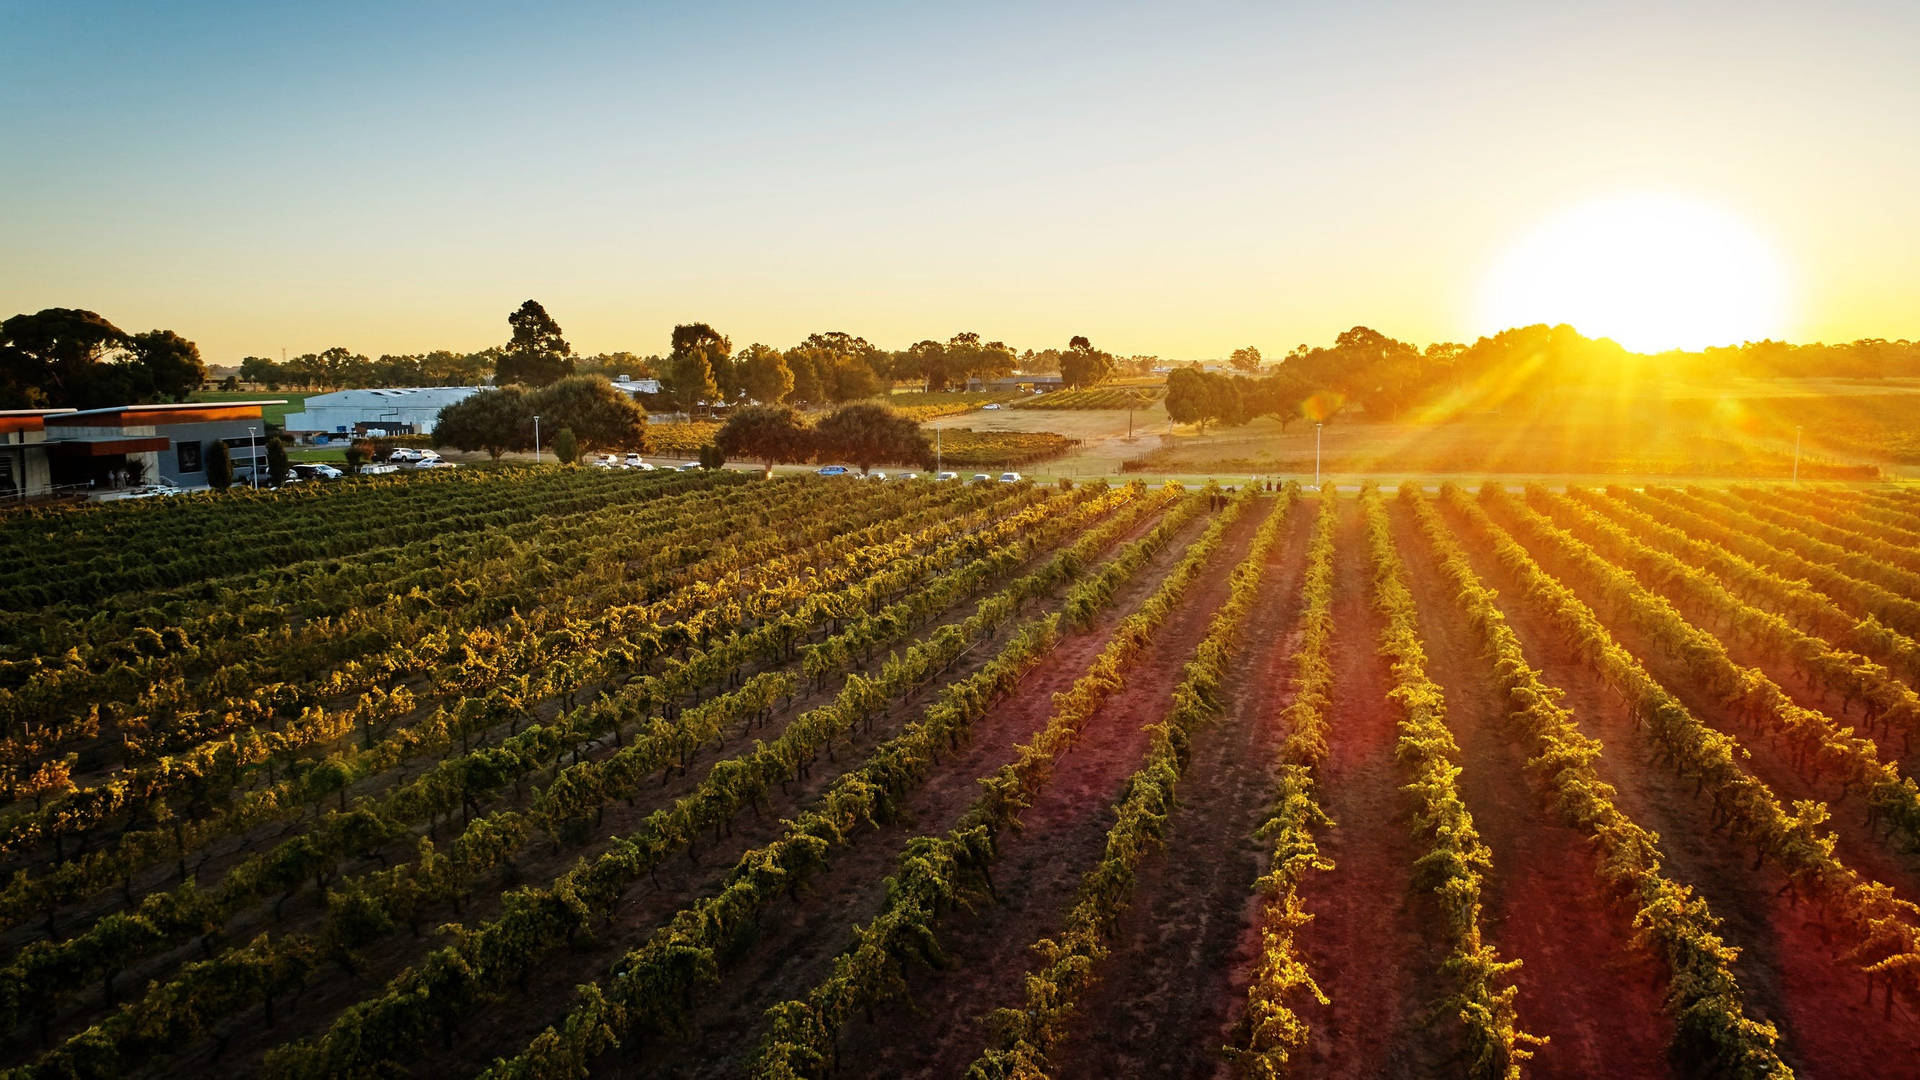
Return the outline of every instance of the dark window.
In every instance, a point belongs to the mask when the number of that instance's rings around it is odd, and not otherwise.
[[[177,458],[177,471],[181,473],[192,473],[202,471],[202,448],[200,442],[181,442],[176,444]]]

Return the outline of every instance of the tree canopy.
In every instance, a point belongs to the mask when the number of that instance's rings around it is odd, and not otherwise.
[[[571,347],[562,335],[561,327],[536,300],[529,299],[507,318],[512,334],[505,348],[497,355],[496,384],[513,384],[541,387],[573,374],[574,366]]]
[[[1063,384],[1070,388],[1096,386],[1112,376],[1115,364],[1111,354],[1094,348],[1087,337],[1075,335],[1070,341],[1068,350],[1061,355],[1060,368]]]
[[[806,461],[813,451],[813,431],[793,407],[775,405],[742,406],[732,413],[716,435],[715,442],[728,457],[761,461],[769,473],[775,463]]]
[[[648,449],[646,435],[647,412],[632,396],[613,387],[607,379],[599,376],[574,375],[527,394],[528,414],[541,416],[543,426],[552,425],[549,430],[569,429],[582,449],[591,450],[616,448],[644,452]]]
[[[734,359],[734,368],[742,391],[747,398],[764,405],[774,405],[784,401],[792,394],[795,383],[794,375],[781,351],[756,343],[742,350]]]
[[[690,414],[702,402],[711,403],[732,398],[723,392],[722,379],[733,382],[730,341],[706,323],[675,325],[671,337],[671,349],[664,374],[665,388],[680,411]]]
[[[52,308],[33,314],[19,314],[0,323],[0,408],[89,408],[183,400],[199,387],[207,374],[196,345],[170,330],[154,330],[132,336],[95,312],[78,309]]]
[[[646,451],[646,409],[603,377],[576,375],[531,392],[515,385],[483,390],[440,411],[432,434],[435,445],[469,451],[486,451],[496,460],[508,450],[528,450],[532,445],[534,415],[540,416],[543,431],[569,430],[579,449],[621,448],[641,452]]]
[[[924,466],[933,459],[931,443],[915,421],[877,403],[861,402],[842,406],[817,422],[814,428],[814,450],[818,456],[839,458],[858,466],[863,474],[880,462]]]

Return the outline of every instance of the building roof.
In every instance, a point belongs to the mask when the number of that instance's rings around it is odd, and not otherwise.
[[[263,406],[285,404],[285,399],[235,402],[192,402],[168,404],[132,405],[71,411],[43,416],[43,422],[52,426],[115,427],[192,423],[253,418],[259,419]]]
[[[0,410],[0,434],[44,430],[45,417],[76,411],[67,407],[63,409],[34,409]]]
[[[454,387],[416,387],[349,389],[309,396],[305,400],[303,408],[309,410],[332,407],[434,408],[458,402],[490,387],[480,386],[458,386]]]

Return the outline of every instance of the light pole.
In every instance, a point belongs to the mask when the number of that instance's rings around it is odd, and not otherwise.
[[[1315,488],[1319,487],[1321,483],[1321,439],[1322,423],[1316,421],[1316,459]]]
[[[1797,485],[1801,451],[1801,444],[1802,426],[1796,426],[1796,439],[1793,472],[1793,482]]]
[[[248,426],[251,455],[251,462],[250,469],[252,490],[257,491],[258,487],[258,476],[260,464],[258,446],[255,436],[255,427]]]
[[[537,466],[540,462],[540,442],[539,425],[540,417],[536,413],[533,417],[535,439],[534,441],[535,462]]]

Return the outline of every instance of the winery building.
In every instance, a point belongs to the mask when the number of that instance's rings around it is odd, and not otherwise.
[[[32,497],[60,493],[96,493],[163,479],[181,487],[206,487],[206,463],[213,443],[225,443],[236,470],[258,464],[264,467],[266,430],[262,415],[263,406],[284,404],[283,400],[136,405],[83,410],[25,410],[0,413],[0,497]]]

